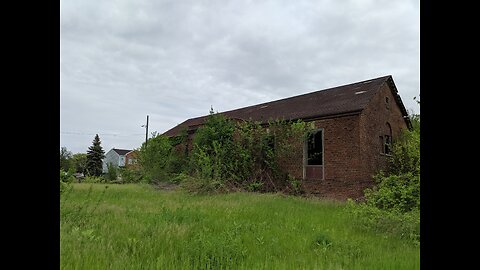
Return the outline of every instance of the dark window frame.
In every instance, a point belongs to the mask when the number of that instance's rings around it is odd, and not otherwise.
[[[306,160],[304,165],[311,166],[309,165],[319,166],[323,166],[324,164],[324,138],[323,129],[317,129],[308,134],[306,141],[305,148],[306,151],[305,156]],[[320,141],[320,152],[318,152],[318,144]],[[311,151],[315,151],[313,150],[317,150],[317,153],[311,153]],[[313,158],[314,155],[318,156],[316,157],[318,158]],[[312,137],[313,135],[313,139],[312,141]]]
[[[384,155],[391,156],[392,154],[392,148],[393,138],[391,126],[388,122],[386,123],[387,129],[387,133],[389,134],[380,135],[379,137],[381,140],[381,144],[382,142],[381,148],[382,148],[380,153]]]

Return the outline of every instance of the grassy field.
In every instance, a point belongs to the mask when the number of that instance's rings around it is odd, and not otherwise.
[[[60,237],[61,269],[420,269],[420,248],[403,240],[383,235],[358,231],[352,224],[344,204],[275,194],[235,193],[209,196],[192,195],[178,191],[166,191],[156,190],[149,186],[127,185],[74,184],[73,190],[61,197]]]

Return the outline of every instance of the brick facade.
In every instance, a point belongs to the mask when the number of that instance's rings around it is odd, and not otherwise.
[[[134,168],[138,167],[138,153],[135,151],[130,151],[132,152],[128,152],[125,156],[125,167],[128,168]]]
[[[282,162],[282,167],[294,177],[302,180],[303,187],[307,194],[342,200],[349,198],[357,199],[363,197],[365,188],[370,188],[374,184],[372,176],[381,170],[386,170],[387,155],[381,153],[382,145],[378,137],[389,133],[387,122],[390,126],[393,140],[398,138],[402,130],[407,128],[403,115],[388,85],[386,83],[374,97],[366,108],[359,114],[311,121],[317,129],[322,129],[324,133],[324,179],[304,179],[304,150],[300,145],[290,159]],[[384,99],[388,97],[388,105]]]
[[[365,188],[372,187],[374,183],[372,176],[381,170],[386,170],[387,160],[387,155],[383,152],[386,135],[394,141],[399,138],[402,130],[407,128],[407,113],[397,92],[392,77],[388,76],[372,80],[291,98],[230,111],[225,113],[227,117],[237,119],[257,117],[257,121],[265,115],[277,113],[280,118],[287,116],[292,120],[299,119],[312,124],[323,131],[323,166],[305,167],[306,145],[301,139],[292,143],[296,146],[287,159],[278,161],[281,168],[295,178],[300,180],[306,193],[318,196],[342,200],[349,198],[357,199],[363,197]],[[169,136],[174,136],[182,127],[199,127],[206,117],[190,119],[165,133]],[[191,147],[193,129],[188,138],[188,146]]]
[[[393,141],[399,138],[402,130],[407,128],[402,112],[397,104],[388,84],[384,84],[365,109],[360,116],[360,127],[361,125],[360,141],[363,166],[362,172],[364,178],[370,178],[380,170],[386,170],[387,155],[381,153],[381,146],[379,137],[389,133],[387,123],[390,124]],[[388,98],[388,105],[386,102],[386,98]]]

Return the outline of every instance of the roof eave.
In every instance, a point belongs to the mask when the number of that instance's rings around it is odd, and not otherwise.
[[[387,84],[388,84],[397,103],[403,115],[403,119],[405,120],[407,127],[411,130],[413,127],[408,113],[402,101],[395,84],[392,76],[388,76],[390,77],[387,80]]]

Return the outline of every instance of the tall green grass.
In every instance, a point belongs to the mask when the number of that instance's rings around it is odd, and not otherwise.
[[[89,184],[74,184],[73,189],[61,197],[60,256],[61,269],[420,269],[419,248],[404,240],[390,236],[370,233],[356,229],[345,209],[345,203],[325,201],[273,194],[237,193],[214,195],[193,195],[177,191],[158,191],[149,186],[135,185],[113,185]]]

